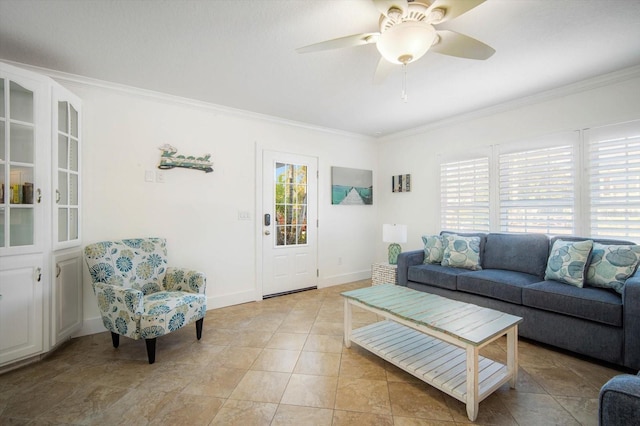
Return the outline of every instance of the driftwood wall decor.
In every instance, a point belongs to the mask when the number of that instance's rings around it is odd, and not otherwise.
[[[177,149],[169,144],[165,144],[159,148],[162,152],[158,169],[171,169],[176,167],[185,168],[204,171],[204,172],[208,173],[213,171],[212,164],[210,160],[211,154],[206,154],[201,157],[178,155],[176,157]]]

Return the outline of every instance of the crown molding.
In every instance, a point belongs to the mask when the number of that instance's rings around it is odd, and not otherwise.
[[[416,135],[439,128],[458,124],[472,120],[481,118],[515,109],[524,107],[567,96],[626,81],[635,78],[640,78],[640,65],[627,68],[587,79],[510,101],[479,109],[440,120],[413,128],[394,133],[389,135],[381,136],[377,138],[377,142],[387,142]]]
[[[216,113],[280,125],[353,138],[368,141],[375,140],[371,136],[324,127],[254,112],[229,107],[225,106],[150,90],[64,72],[8,60],[0,58],[2,62],[48,76],[60,83],[101,89],[118,92],[140,98],[197,108]]]

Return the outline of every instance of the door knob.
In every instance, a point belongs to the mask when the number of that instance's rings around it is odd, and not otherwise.
[[[270,230],[265,230],[264,234],[266,235],[270,235]]]

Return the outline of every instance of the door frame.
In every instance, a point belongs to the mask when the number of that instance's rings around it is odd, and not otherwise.
[[[259,301],[263,300],[263,247],[262,240],[263,226],[262,222],[263,202],[263,197],[264,193],[263,188],[263,156],[265,151],[279,152],[288,155],[297,155],[315,158],[317,167],[319,174],[319,158],[318,156],[272,148],[267,147],[256,141],[254,158],[255,164],[255,189],[254,230],[255,264],[255,275],[254,300]],[[318,175],[316,197],[315,201],[317,208],[317,218],[319,222],[320,210],[319,208],[320,190],[319,176]],[[319,270],[319,237],[319,226],[316,234],[316,264]]]

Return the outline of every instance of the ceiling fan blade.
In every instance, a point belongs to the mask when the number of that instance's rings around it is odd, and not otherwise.
[[[408,9],[408,0],[373,0],[375,7],[379,10],[382,15],[387,16],[387,12],[392,8],[396,8],[402,11],[403,16]]]
[[[387,61],[384,57],[380,57],[375,73],[373,82],[377,85],[382,83],[389,75],[394,69],[397,65]]]
[[[427,15],[434,9],[442,9],[446,11],[443,17],[440,21],[433,23],[441,23],[455,18],[485,2],[487,0],[437,0],[428,8]]]
[[[306,46],[296,49],[297,53],[306,53],[340,48],[358,46],[376,42],[380,33],[376,32],[371,33],[365,33],[352,35],[325,41]]]
[[[486,60],[495,53],[495,49],[489,46],[484,43],[470,37],[448,30],[438,30],[437,34],[440,40],[430,48],[430,51],[446,55],[479,60]]]

